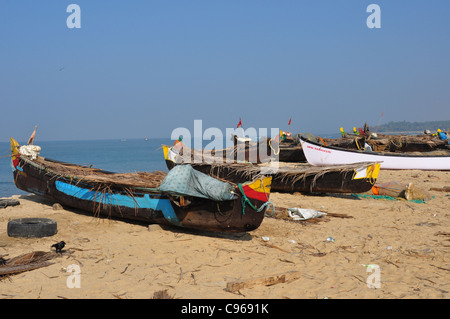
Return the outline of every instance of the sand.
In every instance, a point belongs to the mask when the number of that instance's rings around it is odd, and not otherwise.
[[[0,209],[0,254],[10,258],[33,251],[50,251],[52,244],[62,240],[66,242],[65,253],[52,260],[52,265],[0,279],[0,298],[24,299],[93,298],[152,299],[155,293],[166,290],[170,297],[185,299],[325,299],[365,299],[369,298],[390,299],[410,298],[433,299],[448,299],[450,288],[450,248],[449,193],[429,189],[450,186],[450,172],[426,171],[381,171],[378,182],[398,181],[406,184],[412,182],[419,188],[429,191],[433,198],[423,204],[402,199],[392,200],[369,198],[358,198],[348,195],[314,195],[271,193],[271,199],[277,207],[297,207],[314,209],[334,215],[305,222],[276,218],[265,218],[258,230],[241,234],[216,234],[114,220],[98,218],[76,212],[68,208],[54,209],[53,204],[35,195],[14,196],[21,201],[19,206]],[[6,229],[9,220],[24,217],[42,217],[54,219],[58,224],[58,233],[50,237],[29,239],[8,237]],[[228,282],[254,280],[297,271],[296,279],[267,286],[260,281],[252,281],[256,284],[231,293],[225,289]],[[79,276],[69,271],[74,265],[80,270]]]

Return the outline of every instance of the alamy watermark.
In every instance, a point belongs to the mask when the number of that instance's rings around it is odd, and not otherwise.
[[[194,127],[193,132],[185,127],[179,127],[174,129],[171,134],[171,139],[176,142],[172,149],[182,157],[184,163],[215,163],[220,164],[225,163],[248,162],[254,163],[273,162],[278,162],[280,135],[284,132],[280,132],[279,128],[256,128],[252,127],[244,129],[240,124],[235,128],[226,128],[224,133],[221,129],[214,127],[209,127],[204,130],[202,120],[194,120]],[[182,142],[180,146],[177,146],[177,142]]]
[[[368,4],[366,11],[367,13],[371,13],[367,18],[366,23],[367,27],[371,29],[376,28],[381,28],[381,9],[379,5],[375,4],[370,4],[369,6]]]
[[[71,14],[66,18],[66,24],[69,29],[77,29],[81,28],[81,9],[79,5],[75,4],[69,4],[66,9],[66,12]],[[366,20],[366,24],[368,28],[372,29],[377,28],[375,29],[381,28],[381,7],[377,4],[369,4],[366,9],[366,13],[371,13]]]
[[[367,272],[371,274],[366,278],[366,283],[368,287],[369,288],[374,289],[378,289],[381,288],[381,271],[379,265],[374,264],[371,264],[367,265],[361,265],[367,268]]]
[[[76,29],[81,28],[81,9],[79,5],[75,4],[71,4],[67,6],[66,12],[71,13],[67,18],[66,20],[66,24],[69,29],[78,28]]]
[[[79,265],[75,264],[72,264],[67,267],[66,272],[67,272],[72,274],[67,277],[66,284],[68,288],[81,288],[81,269]]]

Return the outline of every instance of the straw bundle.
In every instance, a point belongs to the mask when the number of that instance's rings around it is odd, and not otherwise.
[[[221,172],[226,170],[228,176],[235,175],[244,180],[252,180],[264,176],[273,176],[272,184],[277,180],[288,185],[304,181],[309,177],[313,177],[311,187],[314,187],[315,181],[324,175],[331,172],[335,172],[346,175],[350,173],[353,174],[355,170],[361,169],[375,163],[362,163],[343,165],[320,167],[308,165],[302,165],[278,167],[273,167],[265,165],[261,165],[241,164],[237,163],[233,164],[228,164],[211,164],[211,166],[209,174],[215,176],[221,176],[225,175]]]
[[[116,186],[121,187],[128,187],[132,188],[137,187],[150,188],[154,188],[158,187],[165,177],[166,173],[161,171],[149,172],[121,173],[115,173],[104,171],[100,169],[73,164],[54,161],[39,157],[34,161],[27,161],[29,164],[37,166],[49,173],[53,173],[60,178],[65,178],[74,180],[78,182],[85,182],[112,187]]]

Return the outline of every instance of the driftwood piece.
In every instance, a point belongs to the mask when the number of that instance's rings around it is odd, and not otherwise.
[[[244,288],[252,288],[259,285],[269,286],[281,283],[286,283],[291,282],[299,278],[300,278],[300,271],[293,271],[285,273],[271,276],[257,278],[238,281],[228,282],[225,290],[229,292],[236,292]]]
[[[54,264],[55,263],[49,262],[43,262],[39,263],[35,263],[24,265],[12,266],[8,266],[0,268],[0,276],[5,275],[10,275],[24,272],[44,267]]]
[[[153,299],[174,299],[174,297],[169,294],[167,289],[159,291],[155,291],[153,295]]]
[[[5,208],[9,206],[16,206],[20,204],[20,202],[18,200],[14,199],[0,199],[0,208]]]
[[[445,186],[441,188],[430,188],[431,191],[439,191],[446,192],[450,192],[450,188],[449,186]]]
[[[0,276],[9,275],[15,274],[39,268],[48,266],[54,264],[48,261],[59,256],[59,254],[52,252],[34,251],[36,252],[27,253],[13,258],[8,260],[1,258],[2,262],[0,265]]]

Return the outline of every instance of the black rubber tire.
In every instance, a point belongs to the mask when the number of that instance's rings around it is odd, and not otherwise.
[[[7,226],[7,230],[8,236],[13,237],[38,238],[56,235],[57,231],[57,225],[56,221],[50,219],[44,218],[23,218],[9,221]]]

